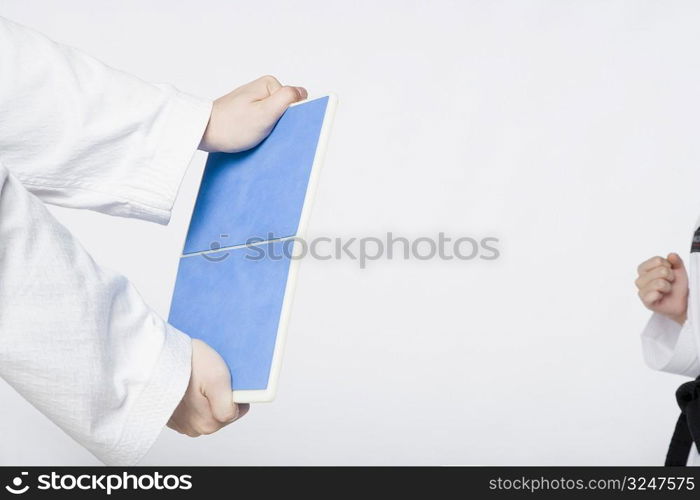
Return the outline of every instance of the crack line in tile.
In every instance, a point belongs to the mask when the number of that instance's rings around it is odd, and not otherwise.
[[[217,253],[224,251],[236,250],[250,247],[259,246],[270,243],[276,242],[280,242],[289,240],[293,239],[297,236],[295,235],[289,236],[280,238],[276,238],[252,243],[247,243],[214,249],[184,254],[181,255],[181,258],[183,258],[208,254]]]

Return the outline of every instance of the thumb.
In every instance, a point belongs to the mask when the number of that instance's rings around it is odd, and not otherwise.
[[[218,422],[225,423],[230,421],[238,417],[238,409],[233,401],[233,393],[231,387],[231,375],[225,362],[217,355],[216,359],[211,360],[208,369],[208,375],[202,391],[209,402],[209,407],[213,416]]]
[[[276,90],[268,97],[262,100],[264,107],[272,114],[275,119],[279,119],[289,106],[292,103],[306,99],[308,95],[306,90],[302,87],[283,86]]]
[[[246,403],[233,403],[233,396],[230,381],[225,384],[221,385],[214,390],[209,391],[205,394],[209,402],[213,417],[219,422],[225,424],[231,423],[243,417],[250,410],[250,405]]]
[[[680,256],[676,253],[670,253],[667,257],[668,261],[671,263],[672,269],[677,270],[684,269],[684,265],[683,261]]]
[[[205,391],[205,395],[208,400],[213,417],[219,422],[226,423],[235,419],[238,417],[238,407],[233,401],[233,395],[231,385],[230,377],[226,369],[226,374],[219,377],[211,383],[210,383]]]

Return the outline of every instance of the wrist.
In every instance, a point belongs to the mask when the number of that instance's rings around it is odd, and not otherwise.
[[[667,317],[682,326],[684,325],[687,319],[687,314],[688,313],[684,312],[683,313],[676,315],[668,315]]]
[[[213,152],[213,148],[211,144],[210,136],[212,132],[210,131],[213,111],[213,106],[205,129],[198,146],[199,150],[207,152]]]

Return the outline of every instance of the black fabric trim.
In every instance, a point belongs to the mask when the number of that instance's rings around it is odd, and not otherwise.
[[[696,379],[685,383],[680,386],[676,392],[676,400],[681,410],[681,414],[678,419],[669,447],[665,463],[666,466],[685,466],[693,443],[700,452],[700,376]]]

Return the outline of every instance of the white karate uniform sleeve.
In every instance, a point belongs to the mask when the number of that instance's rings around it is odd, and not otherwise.
[[[172,327],[151,310],[124,276],[99,267],[64,227],[53,218],[41,201],[167,223],[180,181],[207,124],[212,103],[188,97],[170,87],[152,85],[112,69],[79,52],[57,44],[32,31],[0,18],[0,257],[0,376],[62,429],[107,464],[134,465],[152,445],[187,388],[191,364],[191,339]]]
[[[676,322],[662,315],[653,313],[642,333],[642,345],[645,362],[651,368],[657,370],[695,378],[700,374],[700,366],[693,328],[688,319],[682,327]]]
[[[68,47],[57,44],[38,33],[0,18],[0,159],[25,187],[46,202],[69,207],[87,208],[114,215],[139,218],[167,224],[181,179],[202,136],[210,115],[211,103],[188,96],[167,85],[153,85],[108,67],[97,60]]]

